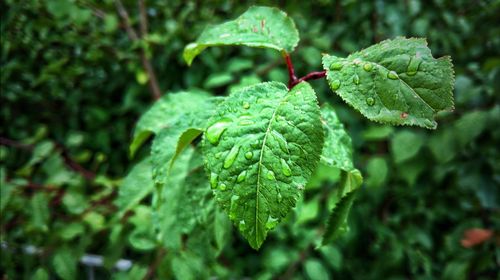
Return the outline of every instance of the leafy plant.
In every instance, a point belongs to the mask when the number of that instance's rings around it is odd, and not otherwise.
[[[432,129],[436,128],[435,116],[437,112],[454,109],[452,91],[454,79],[450,57],[433,58],[425,39],[408,39],[400,37],[377,44],[343,58],[327,54],[323,55],[323,70],[310,73],[300,78],[296,76],[290,55],[298,44],[299,34],[292,19],[279,9],[255,6],[234,20],[206,28],[195,42],[186,46],[183,56],[188,65],[207,47],[237,45],[278,50],[284,58],[288,68],[289,80],[288,85],[278,82],[266,82],[233,89],[227,97],[215,97],[201,90],[169,93],[156,102],[141,118],[136,127],[130,150],[133,156],[150,135],[154,135],[150,156],[133,169],[126,180],[133,181],[133,177],[144,176],[140,171],[151,165],[152,180],[142,180],[144,186],[140,192],[141,197],[133,199],[136,184],[124,184],[119,192],[126,210],[152,192],[153,200],[156,236],[166,247],[174,250],[202,242],[216,252],[220,251],[228,230],[226,218],[219,209],[223,210],[253,248],[259,249],[269,232],[281,222],[295,206],[320,165],[341,170],[342,183],[337,192],[337,201],[326,226],[323,244],[329,243],[346,227],[347,216],[363,180],[361,174],[354,166],[351,140],[332,107],[327,104],[319,106],[316,94],[307,81],[326,77],[330,88],[348,104],[370,120],[393,125],[412,125]],[[183,241],[182,235],[194,236],[187,241]],[[188,255],[179,255],[179,262]]]

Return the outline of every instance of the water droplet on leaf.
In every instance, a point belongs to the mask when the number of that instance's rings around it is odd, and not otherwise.
[[[224,161],[223,167],[226,169],[230,167],[234,162],[239,152],[240,146],[235,145],[230,151],[226,157]]]
[[[282,197],[281,193],[279,192],[278,191],[277,197],[278,203],[281,203],[283,198]]]
[[[343,67],[343,63],[339,62],[335,62],[330,65],[330,70],[341,70]]]
[[[241,220],[239,224],[239,230],[241,231],[245,231],[246,227],[246,224],[244,220]]]
[[[411,58],[406,72],[408,76],[412,76],[416,75],[420,66],[422,62],[422,58],[420,56],[416,56],[416,57]]]
[[[240,173],[237,178],[237,182],[243,182],[246,178],[247,171],[244,171]]]
[[[340,80],[336,80],[332,81],[330,85],[333,90],[336,90],[340,88],[341,82]]]
[[[221,122],[217,122],[209,127],[206,131],[206,136],[210,143],[216,145],[217,145],[219,141],[222,134],[230,124],[230,122],[228,121],[219,121]]]
[[[358,75],[356,73],[353,78],[353,82],[357,85],[360,83],[360,79]]]
[[[210,184],[212,189],[215,189],[217,186],[218,180],[217,182],[218,178],[218,174],[212,172],[210,176]]]
[[[398,74],[394,71],[389,71],[387,75],[388,78],[393,80],[397,80],[399,78]]]
[[[275,179],[275,175],[273,171],[269,170],[267,173],[266,177],[270,180],[274,180]]]
[[[271,230],[275,228],[278,223],[278,219],[276,218],[272,218],[274,217],[269,216],[265,226],[267,230]]]
[[[369,96],[366,100],[366,104],[370,106],[373,106],[375,102],[374,98],[370,97]]]
[[[249,109],[250,108],[250,104],[248,102],[244,102],[243,104],[243,108],[245,109]]]
[[[254,154],[250,151],[249,151],[245,153],[245,158],[249,160],[252,159],[253,155]]]
[[[281,159],[281,163],[282,169],[283,174],[288,177],[292,175],[291,170],[289,166],[284,159]]]
[[[219,189],[222,191],[225,191],[227,188],[226,184],[222,183],[219,185]]]
[[[371,63],[367,63],[363,65],[363,69],[368,72],[369,72],[373,69],[373,65]]]

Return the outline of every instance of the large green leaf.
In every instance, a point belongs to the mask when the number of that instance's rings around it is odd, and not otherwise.
[[[216,106],[222,99],[213,97],[205,100],[203,109],[190,111],[189,113],[185,113],[177,115],[177,121],[159,132],[154,139],[151,150],[153,170],[153,176],[155,183],[160,187],[164,185],[169,175],[176,157],[196,138],[201,135],[206,128],[207,121],[212,115]]]
[[[343,125],[338,118],[333,108],[330,105],[326,104],[321,108],[321,116],[325,134],[325,140],[321,158],[321,163],[332,167],[336,167],[346,171],[354,170],[352,155],[352,142],[350,137],[346,132]]]
[[[153,191],[154,187],[152,178],[151,165],[151,161],[149,157],[144,159],[133,167],[126,177],[125,177],[120,186],[117,199],[116,204],[120,210],[121,215],[135,206],[143,199]]]
[[[361,174],[358,170],[354,170],[349,172],[342,172],[341,188],[338,192],[340,199],[335,206],[332,211],[329,217],[326,228],[322,243],[324,245],[332,241],[338,237],[340,233],[346,230],[347,226],[347,218],[355,198],[357,191],[361,185],[363,181]]]
[[[132,141],[130,145],[130,154],[133,156],[139,147],[148,139],[151,134],[155,134],[164,128],[170,127],[174,124],[179,121],[179,117],[183,116],[184,112],[204,110],[205,109],[206,101],[211,97],[208,93],[196,90],[165,94],[160,100],[159,100],[154,103],[152,107],[141,116],[135,128]]]
[[[343,100],[360,112],[367,118],[378,122],[402,125],[414,125],[432,129],[436,128],[437,124],[434,119],[435,114],[440,111],[453,109],[453,97],[452,93],[454,78],[452,64],[449,57],[433,58],[430,50],[425,39],[415,39],[397,38],[393,40],[387,40],[350,55],[346,59],[328,55],[323,56],[323,65],[327,73],[327,79],[332,90],[341,96]]]
[[[195,42],[187,45],[184,51],[183,56],[186,62],[190,65],[195,57],[199,54],[206,48],[210,46],[239,45],[254,47],[275,49],[281,52],[291,52],[296,46],[299,40],[299,34],[292,19],[288,17],[285,13],[276,8],[255,6],[250,8],[239,17],[234,20],[206,28]]]
[[[271,82],[250,86],[234,92],[218,107],[217,112],[209,121],[209,127],[204,135],[203,150],[207,169],[210,174],[210,182],[217,200],[253,248],[258,249],[266,238],[267,232],[276,226],[295,204],[319,161],[324,138],[316,96],[309,84],[302,82],[289,91],[283,83]]]

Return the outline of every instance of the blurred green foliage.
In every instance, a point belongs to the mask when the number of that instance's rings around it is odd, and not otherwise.
[[[204,88],[216,95],[223,95],[237,87],[270,80],[286,82],[287,74],[282,58],[273,51],[245,48],[210,48],[200,55],[195,66],[188,68],[182,59],[182,48],[197,37],[206,25],[234,18],[253,3],[226,1],[147,1],[148,33],[139,40],[131,40],[113,1],[7,0],[1,2],[1,107],[2,125],[0,133],[1,233],[1,274],[9,279],[87,278],[85,266],[78,263],[84,253],[104,255],[104,266],[95,270],[97,278],[134,279],[149,277],[189,279],[196,278],[198,271],[222,278],[361,279],[495,279],[499,270],[498,231],[500,227],[500,131],[500,26],[498,22],[499,1],[354,1],[281,1],[280,7],[296,21],[302,40],[292,58],[299,74],[320,69],[322,52],[344,55],[385,39],[400,36],[427,37],[434,56],[451,55],[455,66],[455,112],[440,114],[438,130],[381,126],[370,123],[331,94],[323,80],[312,82],[321,100],[332,102],[353,139],[356,161],[366,179],[349,219],[350,230],[333,244],[316,249],[313,245],[321,238],[314,229],[322,228],[335,201],[324,195],[338,186],[339,178],[332,169],[319,170],[316,178],[306,189],[305,198],[286,222],[272,232],[260,251],[253,251],[237,232],[215,238],[225,243],[218,258],[204,259],[187,248],[178,253],[166,251],[149,238],[152,221],[148,197],[124,214],[117,211],[117,189],[124,184],[138,184],[120,180],[149,150],[142,148],[133,161],[129,159],[128,146],[136,119],[154,102],[148,86],[149,77],[140,58],[143,53],[152,64],[162,92]],[[497,238],[469,248],[459,245],[465,230],[470,228],[496,229]],[[127,0],[123,3],[129,13],[131,26],[139,33],[139,3]],[[112,266],[119,258],[132,259],[133,268],[118,273]],[[258,1],[264,5],[277,5],[266,1]]]

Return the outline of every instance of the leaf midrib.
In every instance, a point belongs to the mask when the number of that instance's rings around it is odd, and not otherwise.
[[[259,201],[258,196],[260,192],[260,183],[262,168],[262,163],[264,151],[268,135],[269,135],[271,126],[276,116],[277,111],[286,99],[288,95],[288,91],[283,97],[283,98],[276,107],[270,119],[264,135],[264,137],[260,153],[260,155],[258,164],[257,177],[256,201],[255,214],[255,235],[256,233],[255,240],[257,244],[258,224],[258,218],[257,218],[259,211]]]

